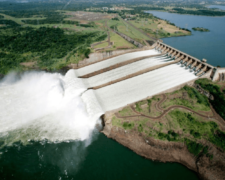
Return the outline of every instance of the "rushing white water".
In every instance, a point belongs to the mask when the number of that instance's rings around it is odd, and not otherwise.
[[[131,59],[147,56],[160,54],[157,50],[153,49],[152,50],[148,50],[136,52],[129,53],[122,55],[107,59],[107,60],[84,67],[77,70],[75,72],[77,76],[77,77],[85,75],[96,71],[119,63],[124,62]]]
[[[129,79],[95,90],[87,90],[88,87],[97,86],[137,72],[147,68],[162,64],[171,60],[164,56],[148,58],[112,70],[87,79],[77,78],[77,71],[71,70],[67,72],[65,76],[55,73],[53,74],[41,72],[34,72],[26,73],[18,78],[16,74],[10,74],[0,82],[0,141],[4,141],[4,145],[9,145],[16,141],[21,141],[24,143],[30,140],[35,140],[40,141],[46,139],[53,141],[84,140],[91,139],[91,134],[95,127],[99,122],[99,117],[107,111],[116,109],[138,101],[147,97],[152,96],[168,89],[197,78],[195,75],[184,68],[175,64],[151,71]],[[120,57],[114,62],[113,58],[104,62],[96,63],[100,65],[92,65],[86,67],[86,70],[96,71],[97,69],[112,65],[125,60]],[[155,51],[142,51],[139,55],[146,56],[143,52],[155,54]],[[130,55],[123,58],[135,58]]]
[[[108,111],[120,108],[128,104],[136,102],[140,100],[164,91],[171,88],[175,87],[181,84],[197,78],[194,74],[184,68],[181,67],[176,64],[174,64],[140,75],[120,82],[95,90],[94,92],[104,111]],[[82,97],[86,96],[86,91],[82,96]]]
[[[16,74],[7,76],[0,84],[0,139],[3,139],[6,146],[16,141],[21,141],[25,143],[31,139],[39,141],[44,139],[48,139],[48,141],[84,140],[89,138],[94,128],[98,122],[99,117],[104,113],[100,106],[98,108],[95,113],[92,111],[96,110],[90,106],[86,107],[85,102],[81,99],[81,95],[86,89],[81,79],[77,79],[73,71],[69,71],[64,77],[57,73],[53,74],[41,72],[33,72],[24,74],[21,78],[16,79]],[[95,97],[93,96],[88,98],[90,102],[96,102],[96,99],[90,99]]]
[[[101,85],[112,81],[121,78],[125,77],[129,75],[145,69],[158,65],[167,63],[168,58],[160,56],[161,57],[156,57],[148,58],[120,67],[100,74],[83,80],[86,86],[89,87],[93,87]]]

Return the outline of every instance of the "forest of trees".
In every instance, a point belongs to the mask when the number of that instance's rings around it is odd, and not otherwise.
[[[225,12],[221,11],[205,10],[195,10],[197,11],[193,10],[186,10],[182,8],[173,8],[173,11],[180,14],[190,14],[197,15],[212,16],[225,16]]]
[[[65,57],[67,54],[69,52],[77,48],[78,52],[88,57],[90,50],[89,48],[91,43],[105,39],[106,35],[104,34],[99,34],[98,32],[86,33],[76,33],[69,35],[64,33],[64,30],[57,28],[51,28],[43,27],[36,29],[29,27],[21,28],[12,28],[12,35],[8,35],[0,34],[0,40],[1,38],[0,45],[0,73],[5,74],[11,69],[17,66],[21,62],[27,61],[23,54],[26,53],[32,53],[39,57],[39,62],[40,66],[51,66],[57,59]],[[75,50],[74,53],[77,51]]]
[[[214,96],[214,100],[210,100],[211,103],[218,114],[224,119],[225,119],[225,111],[224,113],[225,105],[225,100],[224,95],[220,90],[220,88],[216,85],[211,84],[200,79],[201,80],[197,80],[196,83],[200,85],[203,89],[207,90],[208,92]]]
[[[0,24],[5,26],[1,27],[2,28],[12,27],[16,27],[21,26],[15,22],[15,21],[3,19],[0,19]]]

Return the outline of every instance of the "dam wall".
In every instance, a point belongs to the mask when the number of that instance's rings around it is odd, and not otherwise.
[[[213,81],[225,81],[225,68],[217,68],[216,70],[215,68],[215,73],[213,77]]]
[[[157,42],[156,49],[163,53],[167,53],[170,56],[176,59],[179,59],[180,62],[186,66],[196,71],[197,74],[195,75],[201,76],[208,72],[212,69],[214,69],[214,67],[206,62],[206,61],[204,58],[202,61],[181,51],[170,46],[162,42],[158,41]],[[213,74],[211,74],[210,76],[211,80],[213,78]]]

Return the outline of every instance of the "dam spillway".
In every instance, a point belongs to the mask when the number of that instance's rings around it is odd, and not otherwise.
[[[182,87],[186,83],[192,82],[204,73],[208,76],[212,72],[212,68],[206,63],[192,58],[173,49],[163,48],[163,53],[159,52],[161,44],[158,44],[159,48],[120,55],[103,61],[92,64],[76,70],[70,69],[65,76],[55,73],[34,72],[26,73],[21,77],[14,75],[7,80],[0,82],[0,89],[1,95],[0,102],[0,124],[2,128],[0,128],[0,135],[7,135],[6,132],[10,134],[9,138],[6,143],[11,143],[17,140],[18,137],[16,132],[22,132],[20,140],[26,143],[30,139],[38,140],[47,139],[51,141],[62,141],[70,139],[82,140],[87,139],[98,121],[99,117],[108,111],[119,109],[125,106],[147,98],[150,98],[155,95]],[[25,136],[28,131],[33,133]],[[19,122],[14,120],[19,118]]]
[[[188,56],[186,54],[166,46],[159,42],[155,45],[155,49],[148,50],[130,53],[107,59],[73,71],[74,78],[76,78],[83,87],[86,87],[86,91],[82,93],[82,99],[84,100],[88,110],[92,114],[115,110],[136,102],[177,87],[181,85],[195,80],[205,73],[211,73],[211,66],[205,63]],[[114,66],[119,63],[124,63],[117,66]]]
[[[157,40],[153,49],[129,53],[121,55],[88,65],[79,69],[69,71],[70,77],[70,81],[78,85],[82,92],[81,97],[85,103],[88,114],[90,114],[94,117],[109,111],[119,109],[129,104],[132,104],[141,100],[152,97],[158,94],[179,88],[190,82],[194,82],[198,78],[203,77],[212,78],[214,69],[214,67],[206,63],[206,61],[202,61],[165,44]]]
[[[173,60],[164,56],[159,56],[157,57],[148,58],[123,66],[119,67],[103,73],[99,74],[95,76],[83,79],[83,80],[85,84],[88,88],[100,86],[119,79],[133,74],[134,73],[139,72],[152,67],[159,65],[165,64]]]
[[[195,79],[198,79],[194,74],[184,68],[183,68],[176,64],[174,64],[143,74],[111,85],[95,90],[88,90],[81,96],[84,97],[88,95],[93,91],[93,93],[97,98],[100,104],[104,111],[109,111],[114,110],[119,108],[146,98],[157,94],[166,90]]]
[[[160,54],[159,52],[154,49],[152,50],[148,50],[136,52],[129,53],[121,55],[116,57],[110,58],[106,60],[96,63],[90,65],[76,70],[75,71],[77,77],[82,77],[88,74],[93,73],[100,70],[123,62],[128,61],[132,59],[145,57],[153,55],[157,55]]]

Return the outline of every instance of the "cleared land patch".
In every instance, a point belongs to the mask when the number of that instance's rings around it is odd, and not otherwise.
[[[141,29],[150,36],[157,38],[160,38],[173,36],[190,35],[190,32],[183,30],[169,23],[164,20],[152,19],[143,18],[139,18],[139,19],[128,21],[131,22],[136,27]]]

